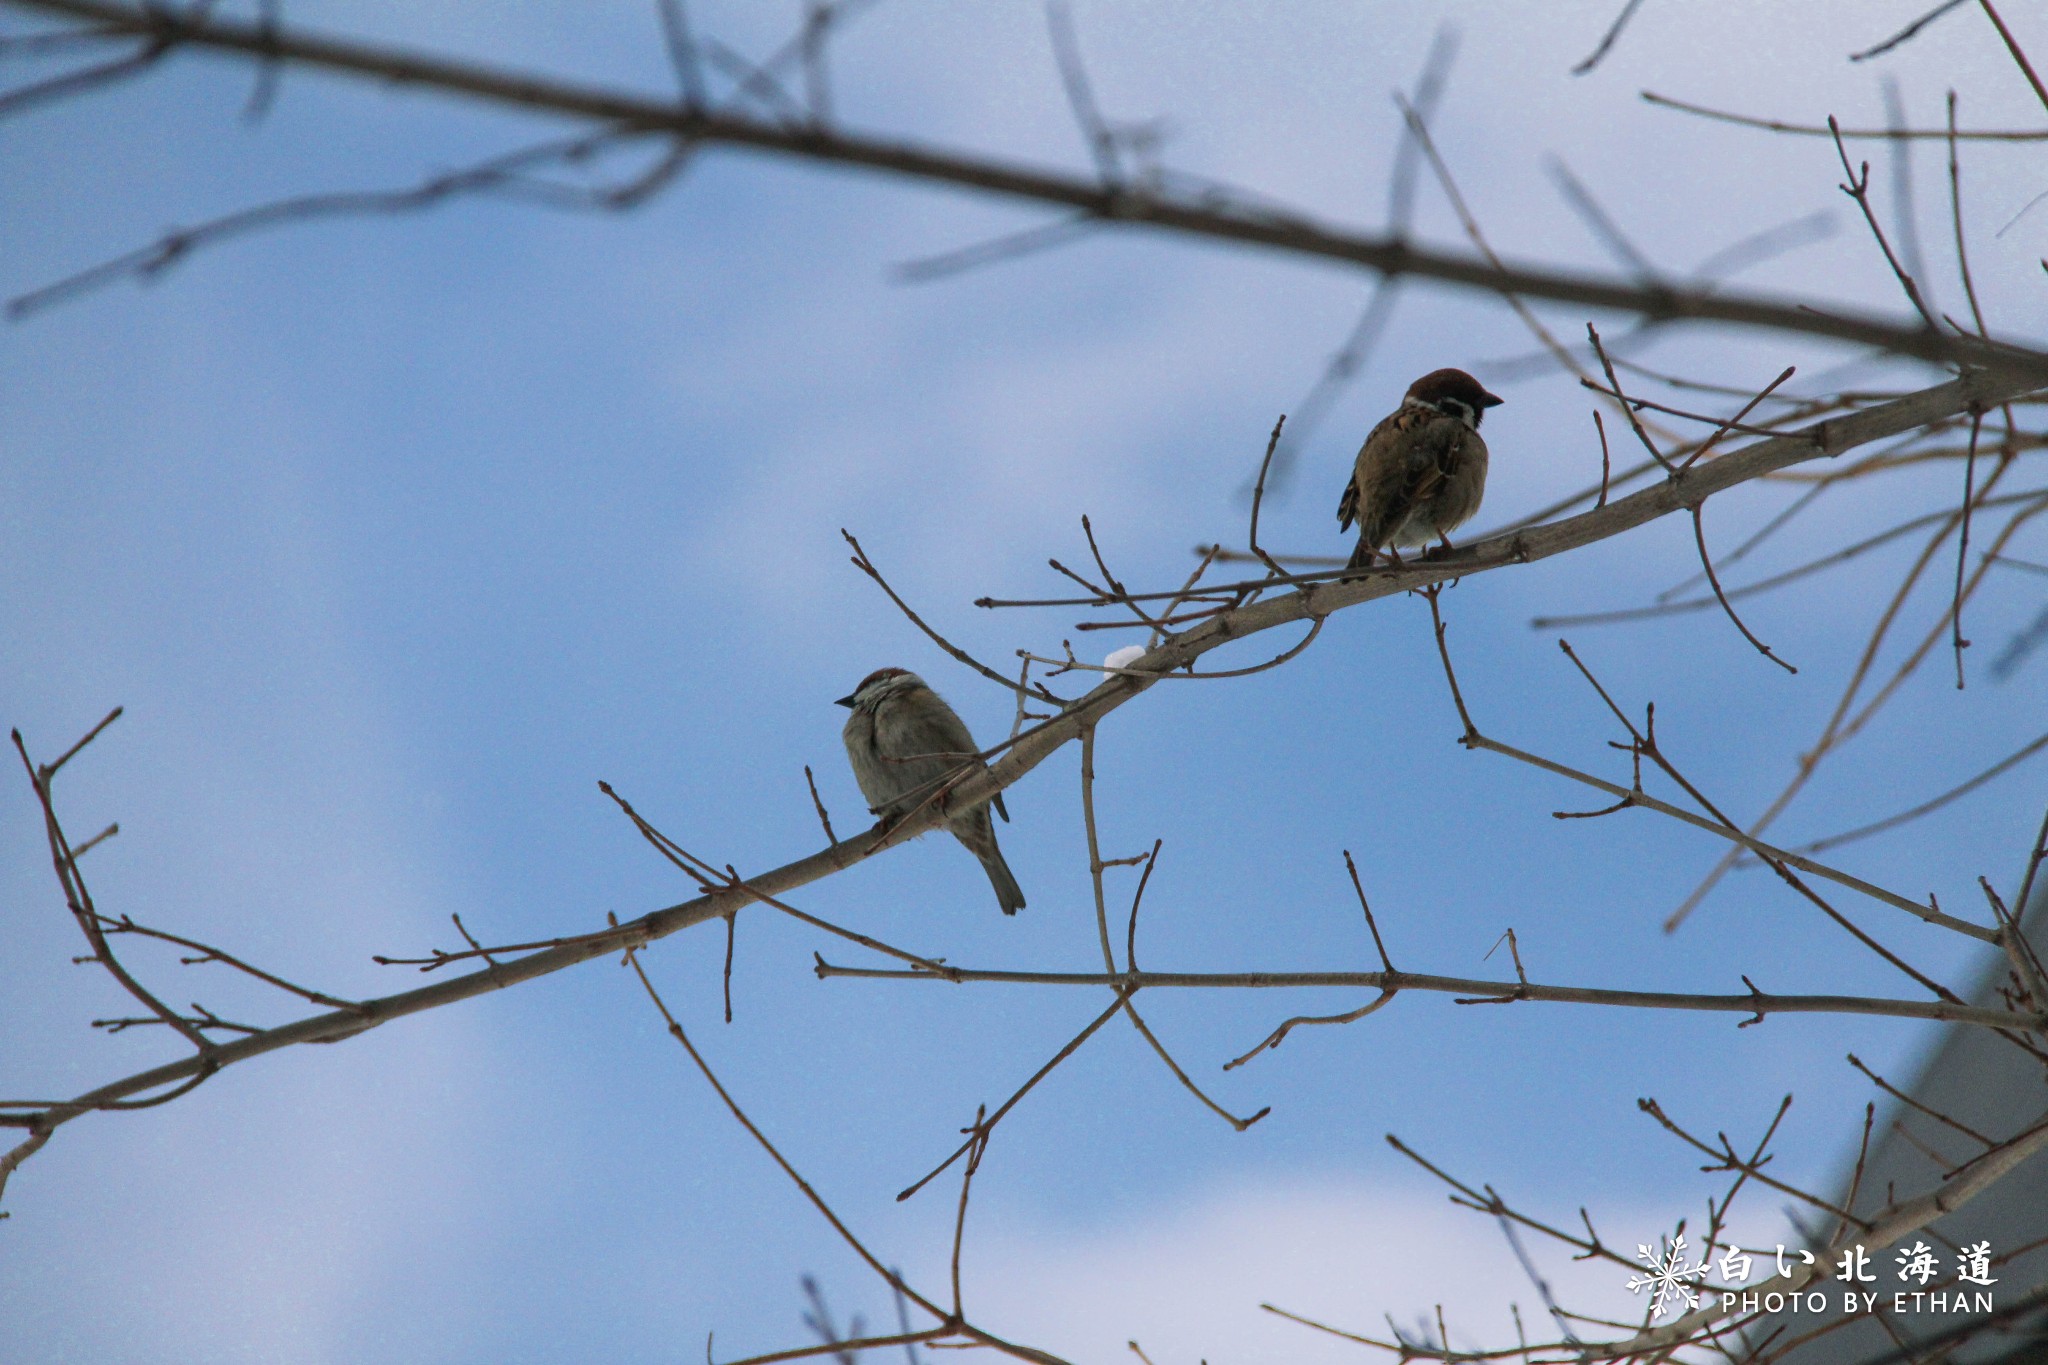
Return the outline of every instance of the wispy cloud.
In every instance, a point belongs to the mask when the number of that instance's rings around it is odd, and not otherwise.
[[[1100,1221],[1059,1223],[997,1214],[982,1220],[967,1261],[969,1304],[980,1321],[1079,1360],[1133,1359],[1124,1343],[1135,1338],[1157,1365],[1209,1359],[1357,1362],[1362,1348],[1260,1310],[1264,1301],[1334,1326],[1386,1340],[1392,1321],[1404,1335],[1436,1337],[1439,1306],[1454,1346],[1496,1345],[1515,1338],[1509,1304],[1517,1303],[1532,1340],[1555,1339],[1540,1297],[1493,1219],[1415,1188],[1332,1175],[1278,1179],[1207,1191],[1181,1204],[1105,1213]],[[1571,1307],[1626,1318],[1640,1313],[1644,1304],[1625,1289],[1626,1271],[1539,1250],[1539,1239],[1524,1235],[1554,1293]],[[1654,1242],[1676,1215],[1646,1202],[1638,1211],[1608,1211],[1602,1231],[1623,1243]]]

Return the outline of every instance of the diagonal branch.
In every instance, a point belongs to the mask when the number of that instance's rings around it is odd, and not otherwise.
[[[2048,1017],[1945,1000],[1934,1001],[1839,995],[1779,995],[1753,989],[1734,994],[1643,991],[1456,977],[1405,971],[1302,971],[1190,972],[1157,971],[1069,972],[949,967],[942,973],[912,969],[844,966],[819,960],[814,969],[818,977],[977,984],[1019,984],[1138,991],[1156,989],[1285,989],[1362,988],[1390,993],[1409,990],[1470,998],[1460,1003],[1482,1003],[1505,997],[1522,1001],[1740,1014],[1807,1013],[1862,1015],[1946,1021],[1999,1030],[2024,1029],[2048,1032]],[[1091,1029],[1113,1016],[1118,1006],[1112,1005]]]
[[[1779,298],[1714,289],[1654,287],[1561,268],[1518,267],[1411,245],[1401,238],[1328,228],[1304,216],[1204,188],[1177,190],[1143,183],[1106,188],[1097,179],[887,138],[778,123],[738,113],[535,75],[405,49],[320,35],[303,29],[103,0],[4,0],[15,7],[66,16],[186,47],[303,66],[516,108],[617,125],[626,134],[684,138],[798,159],[856,167],[917,180],[1081,210],[1108,221],[1357,265],[1385,276],[1416,275],[1487,293],[1545,299],[1667,320],[1708,320],[1826,337],[1941,363],[1981,365],[2048,383],[2048,353],[1976,338],[1940,335],[1875,314],[1805,307]]]
[[[57,764],[39,768],[31,761],[19,729],[10,735],[41,808],[53,864],[68,907],[92,950],[91,959],[105,968],[118,984],[165,1024],[184,1036],[196,1049],[199,1060],[207,1059],[216,1047],[199,1026],[166,1005],[136,979],[119,960],[107,942],[103,928],[106,920],[95,906],[55,810],[50,784],[57,767],[69,759],[105,727],[106,720],[83,740],[66,752]]]
[[[1776,133],[1826,138],[1839,137],[1852,140],[1944,139],[1951,135],[1940,129],[1831,129],[1827,126],[1800,124],[1733,113],[1691,103],[1645,90],[1640,94],[1644,102],[1707,119]],[[1962,140],[2031,142],[2048,140],[2048,129],[2038,130],[1962,130],[1953,135]]]
[[[2036,72],[2031,62],[1990,0],[1980,0],[1981,7],[1995,28],[2005,45],[2044,107],[2048,109],[2048,88]]]
[[[2024,378],[1973,373],[1886,403],[1818,423],[1798,433],[1761,440],[1593,511],[1491,538],[1400,571],[1318,582],[1229,611],[1164,640],[1135,664],[1071,703],[1056,717],[1024,730],[986,770],[965,775],[953,790],[955,803],[983,801],[1017,782],[1056,752],[1172,672],[1247,636],[1438,582],[1544,559],[1624,533],[1742,482],[1809,460],[1838,454],[1966,411],[1971,404],[1993,405],[2034,390]],[[879,826],[783,865],[597,933],[418,988],[360,1002],[352,1009],[318,1014],[247,1037],[212,1044],[207,1057],[177,1060],[117,1079],[42,1111],[32,1138],[0,1158],[0,1179],[55,1128],[83,1115],[292,1045],[339,1040],[397,1018],[471,999],[655,940],[735,911],[761,894],[778,895],[836,873],[939,826],[943,812],[927,807],[884,829]]]

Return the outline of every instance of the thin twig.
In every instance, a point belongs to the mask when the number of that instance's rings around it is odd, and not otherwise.
[[[1285,664],[1303,652],[1317,638],[1325,618],[1318,617],[1311,620],[1309,629],[1300,640],[1277,656],[1258,664],[1228,670],[1156,672],[1132,667],[1114,667],[1084,663],[1070,654],[1064,659],[1056,659],[1020,651],[1019,658],[1051,666],[1054,676],[1066,671],[1086,671],[1114,675],[1136,676],[1147,679],[1210,680],[1240,677],[1267,671]]]
[[[100,915],[99,923],[106,932],[137,935],[170,943],[196,951],[201,956],[179,959],[184,965],[199,965],[210,962],[218,962],[315,1004],[334,1009],[360,1008],[360,1003],[303,987],[254,966],[222,950],[202,942],[139,924],[125,914],[117,918]],[[71,853],[74,860],[88,845],[82,845]]]
[[[1081,54],[1070,11],[1063,0],[1049,0],[1046,9],[1048,32],[1059,74],[1075,119],[1080,128],[1103,187],[1112,190],[1120,186],[1124,179],[1116,138],[1097,107]]]
[[[731,982],[735,954],[737,910],[725,915],[726,939],[722,975],[724,1022],[730,1025],[733,1021]]]
[[[806,0],[806,14],[799,36],[806,93],[806,109],[813,126],[822,129],[831,122],[829,77],[826,59],[826,39],[832,22],[834,11],[830,0]]]
[[[2015,918],[2033,912],[2031,898],[2037,874],[2044,862],[2048,862],[2048,813],[2044,813],[2043,820],[2033,848],[2030,853],[2020,889],[2014,903],[2017,908]]]
[[[973,1148],[1024,1096],[1122,1009],[1123,995],[1120,991],[1118,997],[1044,1064],[979,1126],[977,1132],[928,1173],[896,1195],[897,1202],[907,1200]],[[818,961],[815,972],[821,977],[863,974],[859,969],[849,969]],[[1095,977],[1093,984],[1104,979]]]
[[[1468,239],[1488,263],[1498,267],[1505,264],[1487,239],[1437,147],[1421,112],[1397,94],[1394,101],[1404,115],[1414,142],[1426,159]],[[1526,328],[1562,367],[1574,373],[1580,373],[1569,351],[1528,304],[1515,292],[1504,291],[1502,297]]]
[[[1729,431],[1758,436],[1775,436],[1784,434],[1782,427],[1752,425],[1741,422],[1740,417],[1769,395],[1791,372],[1789,368],[1761,394],[1754,395],[1751,402],[1736,419],[1716,418],[1638,396],[1632,396],[1603,386],[1589,378],[1580,381],[1583,388],[1615,399],[1638,411],[1646,409],[1717,426],[1715,436],[1693,448],[1688,464],[1699,457],[1700,453]]]
[[[1965,685],[1963,651],[1970,643],[1962,634],[1961,625],[1964,602],[1964,588],[1972,510],[1974,502],[1975,465],[1983,413],[1973,410],[1971,414],[1971,427],[1965,467],[1965,484],[1960,514],[1956,572],[1950,617],[1951,633],[1956,675],[1956,688],[1961,691]]]
[[[1933,9],[1922,15],[1888,38],[1869,48],[1849,55],[1852,62],[1861,62],[1883,54],[1909,41],[1928,25],[1968,1],[1966,0],[1944,0]]]
[[[1092,529],[1092,520],[1083,513],[1081,524],[1093,558],[1108,587],[1105,597],[1125,604],[1137,619],[1136,623],[1156,631],[1163,628],[1164,623],[1153,618],[1134,602],[1129,601],[1127,589],[1108,567]],[[1083,581],[1054,560],[1048,562],[1056,569],[1079,581]]]
[[[1922,803],[1884,819],[1798,846],[1797,852],[1813,853],[1868,837],[1925,816],[1974,790],[2048,747],[2048,733],[2047,732],[1965,781]]]
[[[1596,1259],[1634,1269],[1634,1263],[1602,1242],[1588,1224],[1588,1235],[1584,1239],[1544,1223],[1511,1207],[1490,1186],[1483,1192],[1458,1179],[1420,1155],[1391,1132],[1384,1137],[1390,1147],[1456,1191],[1453,1201],[1498,1217],[1504,1217],[1584,1253],[1575,1259]]]
[[[1960,517],[1955,511],[1944,515],[1880,615],[1818,740],[1803,754],[1796,773],[1761,816],[1748,827],[1747,834],[1757,836],[1775,822],[1812,777],[1822,759],[1836,751],[1865,726],[1915,670],[1945,632],[1946,620],[1938,621],[1861,710],[1851,713],[1881,649],[1913,588]],[[1738,852],[1726,853],[1665,922],[1666,932],[1674,932],[1734,865]],[[2016,511],[1993,544],[1995,554],[2026,520],[2048,508],[2048,503],[2037,502]],[[1979,501],[1988,496],[2013,463],[2004,459],[1978,492]],[[1966,587],[1965,596],[1974,591],[1990,561],[1986,560]]]
[[[1571,73],[1576,76],[1587,74],[1595,68],[1608,53],[1643,0],[1627,0],[1619,14],[1612,22],[1591,54],[1571,68]]]
[[[1870,166],[1868,162],[1860,163],[1860,168],[1852,168],[1843,140],[1838,134],[1834,143],[1847,181],[1839,187],[1859,208],[1875,240],[1901,288],[1930,331],[1937,330],[1940,325],[1913,275],[1894,252],[1869,201]],[[1837,129],[1836,121],[1831,114],[1828,119],[1829,130]],[[1900,135],[1895,133],[1891,136],[1896,141]]]
[[[699,52],[692,37],[683,0],[657,0],[657,10],[663,29],[665,44],[687,108],[701,109],[708,103]]]
[[[5,118],[40,103],[68,97],[133,76],[154,66],[173,46],[171,38],[156,38],[148,41],[130,54],[0,94],[0,118]]]
[[[1589,340],[1608,380],[1608,392],[1616,397],[1636,436],[1655,461],[1671,475],[1677,472],[1669,460],[1651,439],[1636,414],[1636,406],[1623,392],[1612,363],[1593,324],[1589,322],[1586,329]]]
[[[1276,491],[1287,482],[1296,452],[1319,427],[1345,389],[1363,372],[1386,329],[1400,296],[1401,276],[1388,274],[1376,280],[1365,305],[1347,336],[1293,410],[1293,424],[1277,455],[1272,484]],[[1411,228],[1416,194],[1418,144],[1406,114],[1388,180],[1385,236],[1393,240],[1405,240]],[[1414,121],[1425,126],[1434,113],[1445,89],[1458,46],[1455,28],[1440,25],[1426,54],[1410,100]]]
[[[1350,850],[1346,849],[1343,854],[1348,874],[1359,902],[1368,928],[1385,971],[1389,973],[1395,972],[1365,894]]]
[[[1923,514],[1836,551],[1749,584],[1728,590],[1729,600],[1738,600],[1779,588],[1815,573],[1846,563],[1913,531],[1934,523],[1955,520],[1952,510]],[[1719,600],[1710,594],[1696,598],[1661,602],[1651,606],[1532,618],[1531,627],[1541,629],[1592,624],[1610,624],[1717,607]],[[1978,509],[2038,502],[2048,495],[2048,490],[2037,489],[1979,500]],[[1705,581],[1702,573],[1678,588],[1689,586],[1691,581]],[[1721,559],[1723,565],[1738,556],[1733,553]]]
[[[1604,427],[1604,422],[1598,408],[1591,409],[1600,443],[1601,453],[1601,476],[1597,498],[1595,504],[1596,509],[1606,506],[1609,490],[1611,466],[1609,446]]]
[[[1777,655],[1749,629],[1736,612],[1720,583],[1704,538],[1703,521],[1703,503],[1695,503],[1690,509],[1695,542],[1702,565],[1715,597],[1730,620],[1742,635],[1756,650],[1789,673],[1796,674],[1799,669]]]
[[[1295,1027],[1307,1025],[1341,1025],[1354,1022],[1373,1013],[1394,999],[1397,991],[1385,988],[1375,1000],[1352,1011],[1330,1015],[1294,1016],[1284,1021],[1262,1040],[1244,1053],[1222,1065],[1225,1071],[1240,1067],[1262,1052],[1276,1049]]]
[[[1106,974],[1116,975],[1117,968],[1110,940],[1103,873],[1108,865],[1101,857],[1094,798],[1094,726],[1082,729],[1080,766],[1082,807],[1099,939]],[[1116,1002],[1136,1030],[1185,1089],[1237,1131],[1244,1131],[1270,1113],[1270,1105],[1242,1119],[1213,1099],[1192,1079],[1148,1026],[1131,1001],[1135,990],[1118,989]],[[1130,931],[1134,937],[1135,918]]]
[[[1833,1215],[1867,1234],[1873,1227],[1873,1222],[1855,1216],[1850,1210],[1794,1185],[1770,1176],[1761,1169],[1761,1163],[1745,1162],[1723,1135],[1718,1148],[1701,1140],[1668,1116],[1654,1098],[1638,1099],[1638,1108],[1688,1145],[1721,1163],[1706,1170],[1745,1171],[1755,1181],[1808,1204],[1821,1211]]]
[[[1481,998],[1516,996],[1519,1001],[1737,1014],[1819,1013],[1949,1021],[1998,1030],[2048,1028],[2048,1016],[1948,1001],[1838,995],[1771,994],[1753,990],[1732,994],[1639,991],[1394,971],[1074,972],[952,967],[944,974],[899,968],[850,966],[821,961],[813,968],[819,977],[895,981],[943,981],[955,984],[1023,984],[1073,988],[1109,988],[1131,990],[1348,988],[1398,992],[1408,990]],[[1112,1004],[1099,1019],[1105,1023],[1121,1006]]]
[[[72,855],[74,862],[102,842],[119,834],[120,830],[118,822],[114,822],[89,838],[73,846]]]
[[[31,761],[18,728],[10,735],[43,813],[46,837],[52,861],[66,903],[92,951],[89,959],[102,965],[118,984],[165,1024],[186,1038],[202,1058],[209,1056],[217,1047],[202,1030],[165,1004],[137,980],[120,961],[107,942],[101,927],[102,916],[95,906],[57,817],[48,773],[54,774],[57,765],[41,770]],[[112,714],[81,741],[65,752],[61,761],[67,761],[113,718]]]
[[[1686,102],[1645,90],[1640,95],[1646,103],[1709,119],[1776,133],[1850,140],[1889,140],[1902,137],[1918,139],[1941,139],[1949,136],[1943,130],[1843,129],[1819,125],[1799,124],[1732,113]],[[1954,135],[1960,140],[2007,141],[2027,142],[2048,140],[2048,130],[1963,130]]]
[[[85,748],[124,713],[124,707],[117,706],[112,709],[84,735],[55,760],[38,766],[35,771],[40,780],[46,784],[75,756]]]
[[[905,284],[923,284],[945,279],[995,263],[1013,260],[1069,243],[1103,225],[1094,215],[1075,214],[939,253],[901,262],[891,268],[892,277]]]
[[[1560,639],[1559,646],[1629,733],[1632,753],[1651,758],[1658,768],[1684,791],[1703,811],[1725,829],[1734,829],[1734,822],[1678,769],[1658,744],[1654,727],[1654,702],[1646,706],[1646,727],[1640,732],[1565,640]],[[1792,871],[1792,859],[1774,853],[1764,858],[1783,882],[1875,954],[1939,998],[1955,1002],[1958,997],[1886,947],[1814,891]],[[1986,929],[1941,913],[1930,895],[1930,904],[1924,907],[1908,902],[1919,918],[1983,940]],[[1649,800],[1640,790],[1638,773],[1638,787],[1633,791],[1631,804],[1649,804]],[[1882,892],[1881,899],[1894,893]]]
[[[1610,254],[1637,279],[1647,285],[1660,280],[1662,274],[1644,252],[1631,242],[1589,189],[1575,176],[1563,158],[1553,155],[1546,159],[1546,170],[1568,204],[1587,227],[1607,248]]]
[[[643,818],[633,806],[602,780],[599,785],[636,827],[643,837],[672,863],[690,873],[706,891],[730,890],[745,893],[741,905],[754,900],[801,922],[905,963],[917,969],[944,975],[949,970],[942,960],[912,953],[865,934],[845,928],[792,905],[738,874],[731,866],[720,870],[683,848]],[[732,942],[730,924],[738,905],[728,915],[728,946],[725,971],[728,1010]]]
[[[1251,507],[1248,540],[1251,551],[1278,577],[1285,577],[1287,572],[1258,543],[1258,528],[1267,475],[1287,417],[1282,413],[1274,425],[1260,466]]]
[[[1956,126],[1957,96],[1952,88],[1947,93],[1947,146],[1953,233],[1959,274],[1978,334],[1989,335],[1978,298],[1968,256],[1961,201],[1960,173]],[[1962,0],[1951,0],[1952,4]]]
[[[1006,677],[978,661],[937,633],[891,587],[871,561],[855,537],[842,528],[841,535],[853,549],[851,562],[874,581],[905,616],[929,638],[952,657],[1012,692],[1028,692],[1031,696],[1056,706],[1064,706],[1064,701],[1040,686],[1014,684]]]
[[[101,262],[9,299],[8,314],[17,319],[124,278],[151,279],[188,258],[194,251],[214,243],[289,224],[329,218],[425,211],[461,196],[493,192],[521,196],[557,209],[614,210],[632,207],[682,169],[690,144],[680,143],[643,175],[614,188],[572,188],[525,177],[529,171],[548,164],[579,164],[624,135],[614,128],[595,133],[534,143],[394,190],[324,192],[270,201],[170,231],[148,245]]]
[[[810,765],[804,765],[804,771],[815,809],[829,843],[836,846],[838,841],[831,825],[828,813],[820,797]]]
[[[635,949],[629,949],[624,956],[672,1035],[736,1120],[773,1160],[804,1197],[864,1263],[892,1289],[938,1320],[938,1326],[923,1333],[900,1334],[773,1353],[749,1358],[753,1365],[830,1353],[850,1348],[862,1349],[921,1341],[936,1341],[957,1335],[1016,1357],[1049,1365],[1066,1365],[1059,1358],[1033,1348],[1016,1346],[967,1322],[956,1309],[951,1314],[920,1293],[897,1272],[880,1261],[744,1111],[703,1058],[648,977]],[[970,1141],[986,1142],[985,1134]]]
[[[2048,109],[2048,90],[2018,42],[1997,11],[1991,0],[1979,0],[1981,7],[1996,29],[2011,55],[2044,106]]]
[[[1988,1149],[1999,1145],[1997,1141],[1987,1137],[1952,1117],[1933,1109],[1892,1085],[1862,1062],[1853,1052],[1846,1057],[1852,1066],[1861,1072],[1883,1091],[1905,1105],[1924,1114],[1940,1123],[1977,1141]]]
[[[1867,1102],[1857,1155],[1853,1164],[1848,1191],[1842,1202],[1844,1209],[1854,1209],[1865,1171],[1869,1152],[1869,1141],[1874,1121],[1875,1102]],[[1845,1215],[1838,1223],[1828,1241],[1833,1242],[1841,1239],[1849,1229],[1849,1218]],[[1746,1177],[1757,1168],[1757,1163],[1751,1162],[1742,1172]],[[1722,1134],[1724,1145],[1726,1140]]]
[[[1713,434],[1691,451],[1684,462],[1684,467],[1689,467],[1697,462],[1731,431],[1740,430],[1778,434],[1767,428],[1751,428],[1743,425],[1742,419],[1796,373],[1796,367],[1788,366],[1752,398],[1734,417],[1721,422]]]
[[[1143,868],[1138,885],[1134,893],[1127,923],[1125,971],[1138,971],[1135,959],[1135,941],[1139,912],[1150,877],[1155,869],[1158,857],[1163,844],[1163,839],[1156,839],[1153,847],[1143,859]]]

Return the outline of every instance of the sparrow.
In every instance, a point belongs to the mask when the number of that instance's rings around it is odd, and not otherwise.
[[[944,808],[947,789],[960,777],[987,770],[968,729],[955,711],[914,672],[886,666],[866,676],[851,694],[835,702],[851,710],[842,734],[855,779],[871,810],[886,823],[901,818],[935,797]],[[998,847],[987,800],[964,810],[947,809],[947,829],[982,863],[1005,915],[1025,907],[1025,899]],[[1000,793],[993,796],[994,809],[1009,821]]]
[[[1353,474],[1343,490],[1336,513],[1342,530],[1358,522],[1359,538],[1348,568],[1366,567],[1382,548],[1398,564],[1397,548],[1439,542],[1448,550],[1447,532],[1469,519],[1480,506],[1489,456],[1478,430],[1485,410],[1504,402],[1462,369],[1443,368],[1423,376],[1410,386],[1400,407],[1373,428],[1357,453]]]

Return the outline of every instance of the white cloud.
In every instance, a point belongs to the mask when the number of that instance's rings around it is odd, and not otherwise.
[[[1230,1186],[1188,1203],[1086,1227],[1030,1221],[1005,1211],[973,1219],[964,1269],[969,1311],[978,1324],[1077,1360],[1133,1359],[1125,1344],[1136,1339],[1156,1365],[1201,1360],[1357,1361],[1364,1348],[1261,1311],[1263,1301],[1341,1328],[1386,1339],[1389,1316],[1413,1337],[1440,1306],[1454,1346],[1500,1345],[1515,1340],[1510,1304],[1517,1302],[1533,1339],[1545,1339],[1547,1322],[1540,1297],[1493,1219],[1427,1192],[1338,1176]],[[1643,1302],[1625,1289],[1627,1275],[1612,1264],[1574,1262],[1526,1231],[1523,1240],[1557,1296],[1570,1307],[1627,1318],[1641,1314]],[[1647,1208],[1600,1218],[1603,1232],[1627,1246],[1657,1239],[1676,1214]]]

